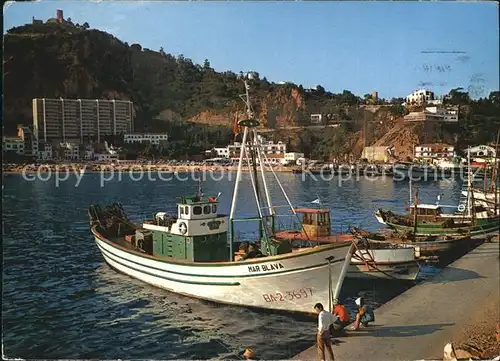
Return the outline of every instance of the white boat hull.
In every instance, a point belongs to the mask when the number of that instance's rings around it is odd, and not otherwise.
[[[351,262],[346,275],[349,278],[378,278],[387,279],[414,280],[417,278],[420,268],[418,261],[415,257],[415,251],[413,247],[407,247],[403,248],[383,249],[360,250],[356,252],[355,256],[351,257]],[[370,265],[362,260],[375,262],[375,266]]]
[[[493,192],[486,192],[478,190],[473,190],[474,204],[479,205],[489,209],[494,210],[495,206],[495,200],[500,203],[500,191],[497,191],[496,200],[495,197],[495,193]],[[461,192],[463,196],[468,196],[468,191],[466,190]],[[500,214],[500,209],[497,209],[497,215]]]
[[[305,313],[312,313],[314,304],[321,301],[327,308],[329,301],[329,266],[326,257],[333,256],[331,263],[331,281],[332,293],[340,277],[350,246],[319,246],[307,251],[271,257],[267,257],[239,262],[232,262],[193,264],[178,262],[172,262],[133,252],[106,240],[98,234],[94,233],[95,241],[105,260],[114,269],[151,285],[180,294],[219,303]]]
[[[380,224],[382,224],[386,225],[386,223],[384,219],[378,210],[377,212],[376,210],[375,215],[375,216],[377,220]]]

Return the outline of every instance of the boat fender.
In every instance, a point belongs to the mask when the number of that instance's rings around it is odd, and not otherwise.
[[[179,230],[182,235],[186,234],[187,232],[187,227],[185,223],[183,222],[182,221],[179,225]]]
[[[465,207],[466,209],[465,205],[461,204],[458,206],[458,211],[462,212],[465,211]]]

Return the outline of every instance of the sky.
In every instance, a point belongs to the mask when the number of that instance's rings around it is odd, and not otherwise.
[[[256,71],[273,82],[288,81],[302,85],[307,88],[321,85],[327,90],[337,93],[347,89],[360,96],[376,90],[382,98],[403,97],[422,87],[432,90],[439,96],[458,86],[468,90],[474,98],[487,96],[489,92],[499,89],[499,38],[498,5],[494,2],[417,2],[295,1],[291,2],[237,1],[210,2],[124,1],[60,1],[21,2],[9,3],[4,7],[4,33],[12,27],[31,22],[33,16],[44,21],[54,16],[59,7],[74,24],[88,22],[90,27],[108,32],[129,44],[138,43],[144,48],[159,50],[162,46],[165,52],[186,57],[201,65],[207,58],[215,71]]]

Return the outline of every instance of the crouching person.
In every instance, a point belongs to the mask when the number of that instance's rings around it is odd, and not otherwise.
[[[375,318],[373,310],[370,306],[365,304],[363,298],[360,297],[355,300],[355,302],[358,307],[358,311],[356,315],[356,318],[353,329],[355,330],[359,329],[360,325],[362,325],[365,327],[371,322],[375,322]]]
[[[330,331],[334,337],[335,336],[343,334],[346,326],[350,323],[350,317],[349,313],[346,308],[344,304],[335,299],[334,304],[334,309],[333,316],[337,317],[332,326]]]

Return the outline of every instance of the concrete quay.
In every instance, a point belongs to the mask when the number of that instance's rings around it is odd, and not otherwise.
[[[375,323],[366,328],[355,331],[347,331],[347,336],[335,339],[333,349],[336,360],[368,360],[373,361],[384,360],[442,360],[444,346],[459,336],[466,326],[478,321],[474,317],[484,301],[494,299],[498,305],[496,314],[490,316],[496,318],[496,322],[500,322],[500,298],[499,293],[500,283],[499,242],[495,241],[491,243],[485,243],[451,264],[434,277],[415,286],[375,310]],[[292,358],[298,360],[318,360],[315,345]],[[312,328],[310,337],[312,343],[316,337]]]

